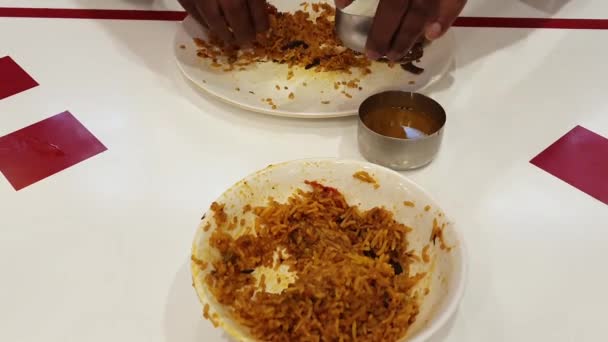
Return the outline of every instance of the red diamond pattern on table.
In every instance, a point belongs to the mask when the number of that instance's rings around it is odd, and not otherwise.
[[[0,58],[0,100],[1,100],[38,86],[38,83],[25,71],[10,57],[8,56]]]
[[[577,126],[533,159],[531,163],[558,178],[608,205],[608,139],[597,134],[581,126]]]
[[[19,190],[81,162],[107,150],[105,146],[82,125],[70,112],[66,111],[2,137],[0,137],[0,170],[15,189]]]

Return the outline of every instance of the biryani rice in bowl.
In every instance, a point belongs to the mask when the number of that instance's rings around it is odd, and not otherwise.
[[[415,184],[397,173],[376,165],[354,161],[326,160],[300,160],[270,166],[247,177],[229,189],[213,203],[201,221],[193,243],[191,268],[194,286],[203,308],[203,315],[217,327],[222,328],[237,341],[424,341],[436,332],[456,310],[464,291],[466,267],[463,240],[435,201]]]

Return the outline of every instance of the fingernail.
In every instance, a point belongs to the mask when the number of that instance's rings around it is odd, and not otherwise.
[[[378,52],[371,50],[367,50],[366,53],[367,57],[372,60],[377,60],[381,58],[382,57]]]
[[[428,40],[434,40],[440,37],[440,36],[442,32],[442,27],[440,23],[436,22],[435,22],[428,27],[425,35]]]

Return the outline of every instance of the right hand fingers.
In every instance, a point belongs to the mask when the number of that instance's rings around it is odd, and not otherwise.
[[[179,0],[180,3],[188,13],[203,25],[208,28],[213,32],[222,40],[229,43],[235,42],[239,44],[245,44],[254,40],[256,32],[265,32],[269,27],[269,21],[266,0]]]
[[[388,59],[395,62],[399,61],[406,56],[409,51],[422,35],[425,27],[429,21],[436,20],[439,6],[438,0],[411,0],[410,6],[406,15],[403,19],[400,27],[393,40],[391,48],[387,55]]]
[[[368,57],[371,59],[376,60],[386,55],[389,51],[391,44],[396,33],[400,28],[402,20],[409,8],[410,0],[380,0],[376,14],[367,42],[366,48]]]

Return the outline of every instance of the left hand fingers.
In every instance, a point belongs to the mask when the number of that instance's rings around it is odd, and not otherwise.
[[[249,5],[247,0],[221,0],[220,4],[227,22],[232,30],[238,44],[244,44],[254,40],[255,38],[255,28],[249,13],[248,5]]]
[[[439,5],[438,0],[412,0],[410,7],[404,18],[387,55],[389,60],[397,62],[407,55],[407,54],[424,33],[427,24],[437,20],[439,11]]]
[[[267,5],[266,0],[248,0],[248,3],[251,14],[252,19],[255,27],[256,33],[261,33],[267,31],[269,27],[269,16],[267,10]]]

